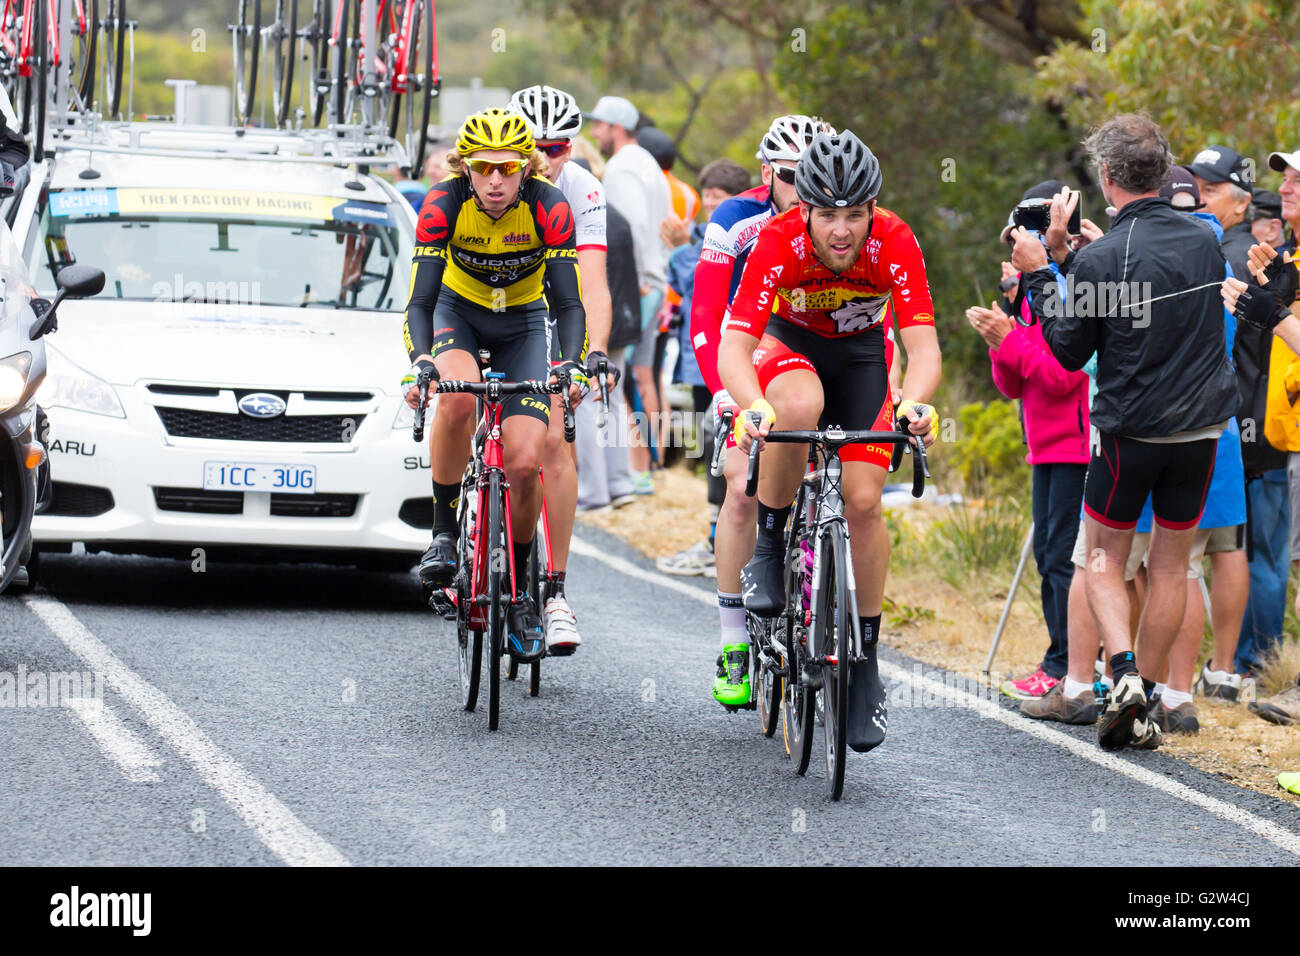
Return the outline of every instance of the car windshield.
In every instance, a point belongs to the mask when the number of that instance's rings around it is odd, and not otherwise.
[[[52,191],[41,215],[39,241],[32,247],[30,271],[42,295],[53,296],[55,275],[62,266],[80,261],[104,269],[108,280],[100,297],[136,300],[394,311],[405,309],[412,246],[411,225],[397,206],[318,195],[187,188],[121,188]]]

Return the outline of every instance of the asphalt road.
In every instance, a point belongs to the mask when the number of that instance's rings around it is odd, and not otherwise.
[[[886,650],[892,699],[889,741],[870,755],[851,755],[843,802],[826,799],[819,741],[807,778],[794,776],[779,739],[763,739],[754,713],[727,715],[708,694],[716,651],[716,613],[704,581],[664,579],[625,545],[585,527],[568,588],[586,642],[576,657],[543,662],[541,697],[528,698],[525,684],[505,685],[500,732],[488,733],[485,713],[459,710],[454,626],[421,607],[414,578],[323,567],[211,565],[201,574],[180,562],[104,556],[48,557],[34,595],[0,597],[0,702],[4,675],[100,670],[109,677],[102,708],[0,705],[0,836],[11,864],[197,865],[531,863],[551,864],[820,863],[921,864],[1191,864],[1293,865],[1300,854],[1300,824],[1292,806],[1224,784],[1159,753],[1099,754],[1093,729],[1033,726],[997,704],[945,689],[946,675]]]

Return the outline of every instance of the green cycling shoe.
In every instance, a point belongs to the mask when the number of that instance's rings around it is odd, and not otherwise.
[[[748,643],[725,645],[716,663],[718,668],[713,687],[713,697],[723,705],[730,708],[749,706],[751,700],[749,659],[750,647]]]

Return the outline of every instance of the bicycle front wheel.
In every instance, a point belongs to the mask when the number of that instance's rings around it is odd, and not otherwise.
[[[839,800],[842,796],[845,776],[848,706],[848,680],[852,642],[851,604],[848,587],[847,541],[841,528],[833,525],[828,532],[828,560],[824,564],[822,593],[824,612],[818,615],[819,653],[828,659],[828,665],[824,670],[826,785],[832,800]]]
[[[490,730],[497,730],[499,722],[501,659],[505,644],[506,614],[505,573],[500,566],[499,555],[509,556],[503,522],[503,491],[500,474],[494,472],[489,475],[487,537],[479,546],[485,549],[488,557],[488,674],[488,721]]]
[[[100,23],[104,34],[105,84],[103,104],[106,118],[113,119],[119,117],[125,55],[125,39],[128,28],[127,19],[126,0],[107,0],[106,16]]]
[[[234,95],[237,125],[242,126],[247,125],[251,119],[254,108],[261,41],[261,0],[240,0],[238,10],[238,22],[233,26],[234,40]]]
[[[73,4],[71,29],[72,33],[72,47],[70,60],[69,81],[75,101],[65,105],[71,110],[84,111],[91,109],[94,91],[97,49],[98,19],[98,0],[82,0]]]
[[[471,609],[473,605],[474,531],[470,521],[469,495],[479,493],[473,482],[467,480],[462,483],[457,571],[455,580],[457,611],[458,660],[463,709],[472,712],[476,707],[480,685],[483,638],[483,630],[471,625]]]
[[[273,94],[276,127],[285,128],[291,105],[295,61],[297,57],[297,0],[277,0],[274,27],[270,38],[273,45]]]

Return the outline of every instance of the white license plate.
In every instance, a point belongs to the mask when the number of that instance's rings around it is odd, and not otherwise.
[[[205,462],[203,484],[204,490],[228,490],[304,494],[314,493],[316,482],[316,466],[285,464],[222,462]]]

